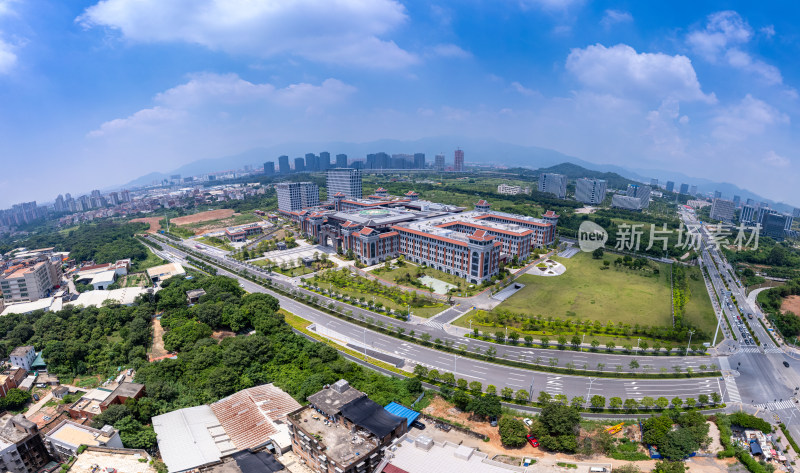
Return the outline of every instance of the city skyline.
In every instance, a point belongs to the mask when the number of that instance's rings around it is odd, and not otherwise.
[[[664,7],[591,2],[531,0],[499,4],[480,2],[400,2],[396,1],[320,3],[309,0],[277,4],[270,10],[260,3],[198,2],[188,15],[179,15],[179,8],[161,3],[110,0],[63,5],[52,2],[0,2],[0,89],[5,106],[0,129],[9,159],[4,160],[4,208],[16,202],[53,199],[42,193],[59,182],[99,181],[118,186],[148,172],[169,170],[199,159],[209,159],[286,141],[412,139],[438,134],[474,135],[522,145],[553,149],[594,163],[658,169],[677,168],[689,175],[731,182],[773,200],[796,204],[791,184],[800,177],[794,153],[798,70],[791,59],[799,46],[791,28],[798,6],[676,2]],[[41,176],[36,171],[64,164],[57,173]],[[217,15],[197,16],[202,7]]]

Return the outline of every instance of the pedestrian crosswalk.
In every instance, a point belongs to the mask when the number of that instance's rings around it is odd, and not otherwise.
[[[762,409],[766,409],[770,411],[775,411],[794,408],[795,406],[794,402],[790,400],[775,402],[768,403],[756,404],[755,407]]]
[[[549,393],[554,395],[563,393],[563,382],[561,376],[548,376],[547,379],[545,391]]]
[[[444,324],[440,322],[438,322],[431,320],[427,320],[423,325],[435,328],[441,330],[445,329],[444,328]]]
[[[731,376],[726,376],[725,381],[726,391],[730,402],[738,403],[741,402],[741,398],[735,379]]]
[[[741,353],[760,353],[760,352],[759,348],[755,347],[745,347],[747,348],[742,348],[738,351]]]
[[[779,348],[774,347],[772,348],[768,348],[764,350],[766,354],[767,353],[782,353],[783,351],[783,350]]]

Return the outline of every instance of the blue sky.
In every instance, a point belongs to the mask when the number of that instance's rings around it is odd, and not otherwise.
[[[793,2],[663,2],[552,0],[431,1],[361,0],[122,0],[86,1],[0,0],[0,139],[3,143],[0,206],[33,199],[45,201],[62,192],[77,192],[119,184],[152,171],[168,171],[193,160],[234,154],[258,146],[305,140],[367,141],[384,138],[411,139],[439,135],[481,136],[514,143],[552,148],[593,162],[645,168],[676,169],[690,175],[735,183],[773,199],[800,205],[794,184],[800,181],[796,124],[800,115],[796,58],[800,52],[799,7]]]

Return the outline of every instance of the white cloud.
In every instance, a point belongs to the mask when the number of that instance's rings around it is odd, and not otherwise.
[[[712,103],[716,100],[713,94],[708,95],[703,93],[691,62],[687,57],[680,55],[673,56],[661,53],[638,53],[630,46],[621,44],[608,48],[600,44],[595,44],[582,49],[573,49],[567,58],[566,67],[585,87],[599,92],[612,94],[623,97],[640,97],[660,100],[671,99],[683,101],[700,101]]]
[[[603,17],[600,22],[604,28],[609,28],[615,25],[622,23],[633,22],[633,17],[630,12],[624,11],[622,10],[606,9]]]
[[[472,54],[469,52],[454,44],[438,44],[431,48],[431,54],[435,56],[443,57],[448,58],[471,58]]]
[[[735,48],[727,50],[726,57],[727,61],[731,66],[749,71],[759,76],[768,84],[773,85],[782,83],[782,76],[780,70],[776,67],[768,64],[760,60],[754,59],[747,53]]]
[[[750,54],[742,49],[753,38],[754,32],[748,23],[735,11],[721,11],[708,16],[707,22],[704,29],[691,32],[687,37],[686,41],[693,51],[712,63],[724,62],[735,68],[740,69],[761,77],[763,81],[770,85],[782,84],[782,77],[779,69],[758,59],[754,59]],[[761,32],[770,37],[774,32],[774,28],[768,27]]]
[[[535,96],[540,94],[536,91],[525,87],[520,83],[515,81],[510,84],[513,90],[514,90],[522,95],[527,96]]]
[[[14,51],[14,47],[11,45],[1,40],[0,41],[0,74],[7,74],[13,69],[17,62],[17,56]]]
[[[115,119],[104,123],[97,129],[89,132],[88,136],[93,137],[101,137],[122,130],[126,130],[135,129],[140,131],[147,130],[156,130],[159,125],[181,118],[184,114],[178,111],[158,106],[157,107],[140,110],[128,117]]]
[[[748,43],[753,34],[752,29],[741,17],[736,11],[720,11],[708,16],[705,28],[691,33],[687,36],[687,42],[695,52],[703,56],[709,61],[713,61],[730,46]]]
[[[269,114],[267,107],[293,108],[308,111],[317,111],[324,107],[341,101],[349,95],[355,92],[355,88],[336,79],[327,79],[319,85],[304,83],[292,84],[284,88],[277,88],[271,84],[258,84],[247,81],[234,74],[211,74],[205,73],[193,76],[189,81],[158,94],[154,100],[160,105],[141,110],[126,118],[118,118],[102,124],[98,129],[88,133],[92,137],[98,137],[122,130],[129,129],[145,130],[149,127],[189,116],[230,116],[233,110],[235,116],[247,116],[251,114]]]
[[[762,162],[772,167],[782,168],[786,168],[790,166],[791,162],[788,158],[782,156],[771,150],[762,158]]]
[[[660,152],[675,156],[686,156],[686,144],[681,134],[682,130],[678,126],[679,123],[682,127],[688,123],[688,117],[680,115],[679,103],[674,100],[664,100],[658,109],[648,112],[647,119],[649,126],[645,133],[651,138],[653,146],[657,148]]]
[[[376,68],[402,68],[418,62],[418,58],[391,41],[379,38],[407,21],[405,7],[396,0],[185,0],[103,0],[89,8],[75,20],[85,27],[103,26],[119,32],[125,39],[135,42],[184,42],[230,53],[262,57],[289,54],[320,62]]]
[[[788,116],[765,102],[755,98],[748,94],[740,102],[721,111],[714,120],[716,126],[713,131],[713,135],[719,139],[731,141],[741,141],[753,135],[759,135],[765,132],[770,126],[781,124],[788,124],[790,120]]]
[[[775,30],[774,25],[767,25],[767,26],[760,28],[759,31],[761,34],[768,38],[772,38],[776,33]]]

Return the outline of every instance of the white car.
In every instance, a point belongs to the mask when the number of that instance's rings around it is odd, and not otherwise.
[[[530,428],[533,424],[532,420],[529,418],[524,418],[523,421],[526,425]]]

